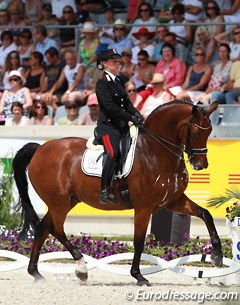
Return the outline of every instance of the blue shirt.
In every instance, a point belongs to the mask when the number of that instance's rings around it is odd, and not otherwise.
[[[47,62],[46,56],[45,55],[45,51],[49,49],[50,47],[54,47],[55,48],[59,51],[59,47],[57,42],[56,41],[56,40],[48,38],[47,36],[46,39],[42,42],[44,43],[37,42],[36,45],[36,49],[35,51],[41,52],[44,57],[44,61]]]
[[[108,49],[114,49],[114,48],[116,49],[118,54],[121,54],[122,52],[125,48],[129,48],[132,49],[133,45],[134,45],[132,41],[133,40],[128,39],[125,35],[125,38],[123,35],[123,37],[113,43],[112,43],[108,45]]]

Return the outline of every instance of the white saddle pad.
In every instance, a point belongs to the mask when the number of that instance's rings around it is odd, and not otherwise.
[[[84,153],[82,159],[82,164],[81,164],[83,172],[87,175],[101,177],[102,171],[103,155],[104,151],[103,146],[97,145],[97,149],[96,147],[91,148],[87,148]],[[135,147],[136,149],[137,135],[138,131],[136,128],[136,132],[134,136],[135,137],[132,137],[132,143],[129,150],[126,160],[125,164],[124,164],[122,173],[118,172],[120,173],[115,174],[115,177],[119,178],[128,176],[132,168],[133,163],[134,159]],[[132,135],[132,131],[131,134]]]

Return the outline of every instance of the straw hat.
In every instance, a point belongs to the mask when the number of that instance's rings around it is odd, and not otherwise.
[[[8,81],[11,77],[16,76],[21,79],[22,83],[22,85],[24,85],[26,81],[26,80],[21,74],[18,70],[12,70],[9,74],[8,79]]]
[[[82,32],[85,33],[94,33],[96,32],[95,25],[93,22],[88,21],[84,23],[83,26]]]
[[[124,27],[126,30],[126,25],[125,21],[121,19],[117,19],[114,24],[114,28],[119,27]]]
[[[121,54],[124,55],[122,54],[127,54],[132,56],[132,50],[129,48],[125,48],[122,52]]]
[[[132,34],[136,39],[140,39],[138,38],[142,35],[144,35],[148,36],[148,39],[152,39],[155,35],[155,32],[149,32],[147,28],[143,27],[142,27],[138,30],[139,31]]]
[[[152,81],[149,83],[153,84],[156,83],[160,83],[164,82],[164,76],[163,75],[159,73],[155,73],[153,76]]]

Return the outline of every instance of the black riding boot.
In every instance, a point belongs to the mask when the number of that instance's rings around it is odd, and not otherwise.
[[[101,186],[100,203],[104,204],[107,203],[115,203],[116,201],[112,190],[111,183],[113,178],[115,167],[115,160],[110,157],[108,153],[104,162],[102,174]]]

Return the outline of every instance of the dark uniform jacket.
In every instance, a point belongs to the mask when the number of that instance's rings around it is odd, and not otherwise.
[[[122,136],[124,134],[130,129],[128,123],[132,117],[137,111],[130,100],[129,100],[119,79],[117,79],[114,82],[108,73],[104,72],[102,76],[100,76],[96,84],[96,93],[98,100],[100,112],[99,113],[99,117],[97,125],[97,134],[99,138],[107,134],[114,134]]]

